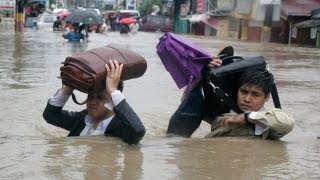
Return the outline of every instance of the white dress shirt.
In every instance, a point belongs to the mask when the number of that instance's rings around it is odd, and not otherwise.
[[[255,123],[255,135],[261,135],[263,132],[265,128],[265,127],[262,126],[262,124],[259,124]],[[251,119],[255,119],[255,118],[257,114],[257,112],[252,112],[249,114],[249,118]]]

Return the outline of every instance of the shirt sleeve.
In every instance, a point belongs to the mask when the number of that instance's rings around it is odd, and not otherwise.
[[[65,95],[63,94],[61,89],[59,89],[54,95],[54,96],[50,98],[49,103],[54,106],[61,107],[63,107],[68,100],[70,96],[71,95]]]
[[[281,138],[290,132],[291,132],[294,126],[295,122],[294,118],[280,109],[276,108],[272,108],[274,109],[267,110],[263,110],[256,112],[251,112],[249,115],[248,121],[255,124],[256,126],[256,132],[254,132],[258,135],[262,134],[262,138],[264,138],[264,139],[268,137],[275,139]]]
[[[122,92],[118,90],[111,93],[112,102],[110,103],[106,103],[104,106],[109,109],[112,110],[113,110],[113,108],[119,104],[119,103],[125,99],[124,95],[121,93]]]

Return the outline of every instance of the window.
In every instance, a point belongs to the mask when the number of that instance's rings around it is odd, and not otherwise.
[[[52,17],[44,17],[44,23],[54,23],[54,18]]]

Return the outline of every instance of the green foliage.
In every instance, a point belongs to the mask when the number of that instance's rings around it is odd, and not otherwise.
[[[161,10],[163,0],[145,0],[143,4],[140,6],[139,10],[141,14],[147,14],[145,15],[151,14],[152,10],[152,8],[154,5],[158,5],[160,8],[160,12]]]

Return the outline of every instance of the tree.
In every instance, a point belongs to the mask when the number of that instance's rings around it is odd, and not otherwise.
[[[140,5],[139,11],[143,14],[151,14],[152,10],[152,8],[154,5],[158,5],[160,8],[162,5],[163,0],[145,0],[142,5],[141,7]]]

